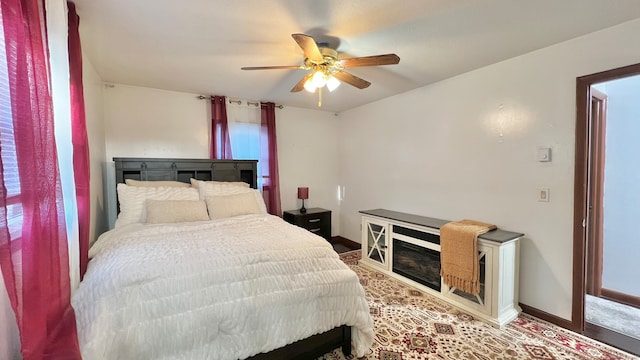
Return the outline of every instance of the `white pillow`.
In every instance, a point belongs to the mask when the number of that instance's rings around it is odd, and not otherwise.
[[[198,181],[198,185],[197,189],[200,195],[200,199],[203,200],[208,196],[217,196],[232,195],[249,192],[254,189],[248,187],[238,186],[230,184],[225,183],[211,182]]]
[[[261,213],[267,213],[266,204],[265,206],[264,200],[260,191],[252,188],[230,185],[205,182],[200,182],[198,190],[199,194],[201,200],[205,200],[209,197],[214,196],[221,196],[234,195],[246,193],[252,193],[260,209]]]
[[[236,186],[248,188],[251,186],[247,183],[243,182],[233,182],[213,181],[207,181],[199,180],[192,178],[190,178],[191,186],[197,188],[199,188],[199,183],[202,182],[210,184],[226,185],[231,186]]]
[[[117,187],[118,198],[120,206],[120,212],[115,224],[115,228],[125,225],[135,223],[146,223],[146,200],[199,200],[198,189],[190,187],[135,187],[120,183]]]
[[[258,214],[263,213],[253,192],[247,192],[232,195],[210,196],[206,197],[206,202],[209,213],[209,217],[212,219],[217,219],[250,214]]]
[[[204,221],[209,220],[209,218],[205,201],[199,200],[147,200],[146,205],[147,223],[153,224],[162,223],[174,223],[183,222]]]
[[[131,179],[125,179],[125,184],[130,186],[145,187],[190,187],[191,185],[187,183],[176,181],[142,181]]]

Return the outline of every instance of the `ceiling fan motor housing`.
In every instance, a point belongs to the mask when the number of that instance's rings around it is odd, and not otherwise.
[[[336,72],[342,70],[339,66],[339,62],[337,61],[338,53],[336,50],[326,47],[318,47],[319,51],[323,58],[322,62],[314,61],[308,58],[305,58],[305,65],[308,69],[312,69],[317,71],[321,71],[328,75]]]
[[[322,54],[325,59],[328,57],[335,61],[336,59],[337,61],[338,53],[335,49],[333,49],[326,47],[320,47],[319,49],[321,54]]]

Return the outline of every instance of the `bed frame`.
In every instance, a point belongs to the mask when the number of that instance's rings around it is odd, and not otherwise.
[[[125,179],[148,181],[177,181],[189,183],[191,178],[206,181],[242,181],[247,183],[253,188],[257,188],[257,160],[228,160],[194,159],[150,158],[130,158],[114,157],[116,180],[116,184],[125,182]]]
[[[136,158],[114,157],[115,167],[116,184],[123,183],[128,179],[147,181],[177,181],[189,183],[191,178],[206,181],[242,181],[247,183],[253,188],[257,188],[257,160],[232,160],[198,159],[152,158]],[[345,357],[351,355],[351,326],[343,325],[326,332],[320,333],[266,353],[261,353],[247,359],[248,360],[296,359],[303,360],[317,358],[340,347]]]

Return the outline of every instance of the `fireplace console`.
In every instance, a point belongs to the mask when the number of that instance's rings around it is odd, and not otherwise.
[[[439,228],[449,221],[381,209],[359,211],[362,215],[362,263],[435,296],[443,299],[496,327],[502,327],[517,317],[521,310],[518,304],[518,272],[519,240],[524,234],[497,229],[482,235],[478,239],[478,256],[481,288],[479,296],[470,294],[443,283],[440,276],[440,243]]]

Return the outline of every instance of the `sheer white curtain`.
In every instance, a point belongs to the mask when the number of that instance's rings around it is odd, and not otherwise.
[[[74,175],[70,98],[68,42],[68,21],[66,0],[46,0],[46,14],[47,36],[51,76],[51,80],[56,146],[57,151],[64,206],[69,256],[69,271],[70,283],[72,293],[77,288],[80,280],[78,215]]]
[[[246,100],[242,99],[227,98],[227,119],[228,121],[232,152],[234,159],[259,160],[261,152],[260,132],[261,130],[261,110],[259,101]],[[262,190],[263,180],[259,165],[258,168],[258,189]]]

